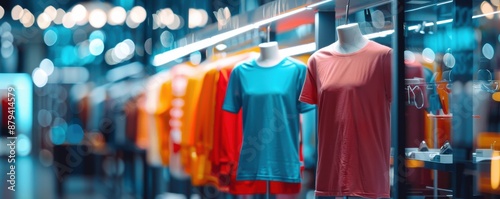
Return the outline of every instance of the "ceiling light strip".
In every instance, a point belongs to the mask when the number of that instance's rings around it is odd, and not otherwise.
[[[448,1],[435,4],[428,5],[412,9],[407,10],[404,12],[411,12],[416,11],[427,8],[434,6],[439,6],[451,3],[454,1],[452,0]]]
[[[273,17],[236,29],[223,33],[214,36],[188,45],[170,50],[159,54],[154,56],[152,63],[155,66],[160,66],[168,63],[177,59],[188,55],[193,52],[215,45],[218,43],[238,35],[260,27],[278,20],[297,14],[311,8],[316,7],[321,5],[333,1],[331,0],[328,0],[320,2],[314,4],[291,11],[284,14]]]

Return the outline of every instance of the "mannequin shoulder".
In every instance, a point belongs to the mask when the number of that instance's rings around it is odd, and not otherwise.
[[[306,67],[306,64],[299,60],[295,58],[291,57],[287,57],[283,59],[287,59],[287,60],[289,63],[294,65],[300,68],[302,67]]]
[[[392,48],[389,47],[385,45],[378,43],[374,41],[370,40],[370,41],[372,45],[371,49],[376,51],[380,51],[379,52],[384,54],[391,53],[392,53]]]

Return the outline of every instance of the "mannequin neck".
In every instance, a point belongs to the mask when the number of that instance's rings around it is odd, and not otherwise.
[[[271,67],[277,65],[280,61],[281,63],[282,58],[279,52],[278,42],[269,42],[267,43],[263,43],[259,45],[260,51],[260,55],[257,60],[256,60],[259,65],[263,67]]]
[[[356,23],[344,25],[337,27],[338,40],[334,46],[336,51],[340,53],[351,53],[361,49],[362,48],[368,43],[368,39],[365,38],[362,34],[357,23]]]

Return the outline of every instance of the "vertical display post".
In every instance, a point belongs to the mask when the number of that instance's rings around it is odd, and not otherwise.
[[[472,99],[472,86],[473,76],[476,70],[473,64],[473,58],[475,43],[474,30],[472,20],[472,1],[468,0],[454,0],[455,7],[453,22],[453,43],[452,48],[454,57],[457,57],[455,66],[452,70],[452,78],[453,84],[452,88],[453,90],[450,103],[453,115],[452,126],[451,144],[453,148],[453,153],[454,171],[452,177],[452,186],[454,193],[454,198],[473,198],[473,175],[475,172],[472,166],[473,128],[473,114],[472,110],[473,106]]]
[[[402,199],[406,198],[406,167],[405,162],[406,158],[405,154],[406,136],[406,119],[405,114],[406,106],[404,102],[405,96],[405,65],[404,61],[405,41],[405,29],[404,25],[405,21],[405,0],[397,0],[392,3],[392,12],[394,17],[393,22],[394,26],[393,45],[392,78],[393,98],[391,106],[391,139],[393,151],[393,165],[394,169],[393,182],[392,197],[396,199]]]
[[[266,199],[270,199],[270,182],[268,179],[266,182]]]
[[[322,11],[320,10],[316,13],[315,18],[315,34],[316,48],[319,49],[327,46],[335,42],[336,40],[336,27],[335,18],[336,16],[335,11]]]

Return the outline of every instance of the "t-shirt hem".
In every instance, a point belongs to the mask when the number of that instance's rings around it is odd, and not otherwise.
[[[379,194],[360,192],[331,192],[315,191],[315,195],[318,196],[335,196],[339,197],[344,196],[353,196],[367,198],[390,198],[390,194]]]
[[[238,181],[249,180],[253,181],[257,180],[270,181],[275,181],[293,183],[300,183],[301,181],[300,179],[296,179],[280,177],[272,176],[260,176],[256,175],[258,176],[237,176],[236,180]]]
[[[229,112],[234,113],[238,113],[239,111],[240,110],[232,106],[223,105],[225,106],[222,106],[222,109]]]
[[[299,99],[299,101],[304,102],[310,104],[316,104],[315,100],[314,100],[311,98],[303,96],[300,96]]]

